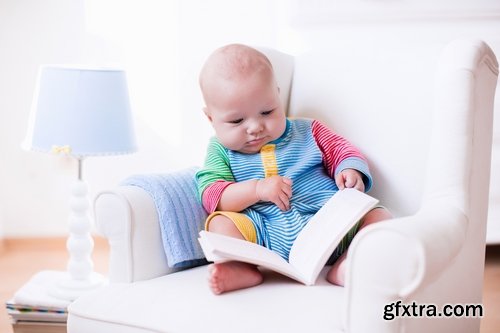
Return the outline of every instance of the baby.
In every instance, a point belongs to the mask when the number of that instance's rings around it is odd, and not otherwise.
[[[370,190],[372,179],[365,159],[357,148],[316,120],[287,120],[280,98],[280,93],[271,63],[264,54],[248,46],[237,44],[231,44],[216,50],[207,60],[200,74],[200,85],[205,103],[204,112],[215,131],[215,136],[210,140],[204,167],[196,174],[201,202],[209,214],[206,223],[206,230],[260,244],[276,252],[287,260],[290,248],[298,234],[311,218],[336,191],[346,188],[355,188],[361,191]],[[256,266],[241,262],[231,261],[209,265],[209,285],[213,293],[217,294],[258,285],[263,281],[263,275]],[[390,213],[383,208],[375,208],[366,214],[362,220],[352,229],[333,253],[329,263],[333,264],[327,275],[327,280],[333,284],[344,285],[346,249],[357,231],[372,223],[390,218]]]

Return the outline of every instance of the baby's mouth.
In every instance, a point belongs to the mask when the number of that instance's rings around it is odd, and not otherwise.
[[[254,139],[247,142],[248,145],[257,145],[263,142],[264,140],[264,138],[262,137],[260,138]]]

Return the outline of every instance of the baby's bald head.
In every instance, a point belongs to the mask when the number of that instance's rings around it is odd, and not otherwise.
[[[233,83],[250,78],[255,75],[261,75],[275,80],[272,65],[266,56],[262,53],[253,48],[240,44],[231,44],[222,47],[214,51],[207,59],[201,71],[199,78],[200,87],[206,104],[209,104],[211,97],[216,90],[223,89],[225,83]]]

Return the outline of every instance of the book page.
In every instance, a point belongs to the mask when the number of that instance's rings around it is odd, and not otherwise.
[[[303,279],[300,273],[277,253],[270,250],[263,246],[243,240],[238,239],[206,231],[201,231],[199,241],[206,256],[207,260],[217,262],[215,263],[233,260],[249,263],[265,267],[304,283]]]
[[[198,240],[205,255],[206,259],[207,260],[212,262],[217,263],[228,261],[231,260],[226,258],[219,256],[214,253],[214,248],[211,243],[209,239],[205,235],[201,235],[207,232],[205,231],[201,231]]]
[[[319,273],[326,263],[332,253],[347,232],[372,208],[378,203],[378,200],[364,193],[354,189],[345,189],[338,192],[315,214],[304,228],[299,234],[291,249],[289,257],[290,264],[300,271],[307,280],[307,284],[314,284]]]

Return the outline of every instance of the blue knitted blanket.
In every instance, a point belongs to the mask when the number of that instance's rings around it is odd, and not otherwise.
[[[163,244],[169,266],[175,268],[183,268],[195,266],[205,263],[204,255],[198,241],[199,231],[203,229],[207,214],[197,199],[197,189],[195,177],[196,168],[191,168],[167,174],[154,174],[134,175],[124,180],[122,185],[138,186],[146,191],[152,197],[158,214]]]

